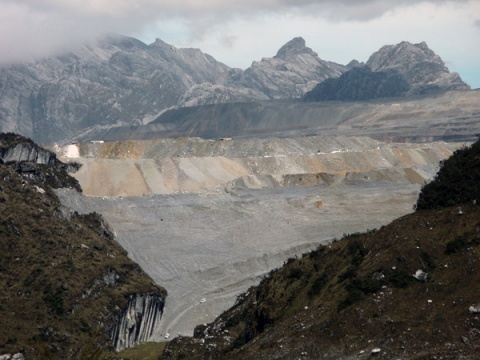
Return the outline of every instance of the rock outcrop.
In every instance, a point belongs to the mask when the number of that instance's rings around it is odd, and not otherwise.
[[[22,161],[34,162],[38,164],[53,165],[57,163],[56,154],[52,152],[40,147],[32,141],[15,134],[11,133],[9,134],[0,134],[0,159],[6,162],[24,162]]]
[[[342,65],[320,59],[317,53],[307,47],[303,38],[297,37],[282,46],[273,58],[264,58],[260,61],[254,61],[251,66],[244,71],[240,69],[231,69],[227,82],[223,84],[216,84],[206,83],[195,85],[186,92],[179,103],[180,107],[222,103],[280,99],[290,99],[301,98],[305,93],[313,88],[317,83],[329,78],[337,77],[348,69]]]
[[[386,45],[372,55],[365,65],[354,60],[347,65],[348,71],[338,78],[330,78],[320,83],[311,91],[305,94],[304,99],[308,101],[340,100],[353,101],[391,97],[401,97],[406,95],[430,93],[439,91],[458,90],[469,90],[469,86],[463,82],[457,73],[450,73],[441,58],[428,48],[427,43],[413,44],[405,42],[395,45]]]
[[[22,353],[17,353],[15,354],[8,354],[0,355],[0,360],[23,360],[25,359]]]
[[[165,298],[157,294],[134,294],[129,297],[127,306],[122,312],[118,318],[116,324],[111,332],[112,344],[116,351],[120,351],[134,346],[147,341],[151,339],[158,327],[163,313]]]
[[[340,76],[346,69],[344,66],[320,59],[314,51],[306,46],[303,38],[298,37],[293,39],[280,48],[276,55],[272,58],[265,58],[252,64],[234,84],[237,86],[254,89],[263,93],[270,99],[278,99],[299,98],[303,96],[305,92],[310,90],[318,83],[328,78]]]
[[[28,178],[36,183],[46,183],[54,188],[67,187],[72,187],[81,192],[81,188],[76,180],[68,175],[68,171],[74,173],[79,169],[80,165],[76,163],[64,163],[58,160],[55,153],[39,146],[29,139],[13,133],[0,133],[0,161],[7,163],[18,173]]]

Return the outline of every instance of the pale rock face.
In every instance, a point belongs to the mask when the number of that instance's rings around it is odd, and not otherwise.
[[[245,70],[231,68],[197,49],[179,49],[158,39],[153,44],[147,45],[136,39],[119,36],[111,36],[103,40],[62,55],[33,62],[0,67],[0,131],[19,133],[41,143],[66,142],[96,129],[109,129],[121,126],[136,126],[152,121],[169,109],[210,104],[286,99],[298,99],[326,79],[338,77],[350,67],[323,60],[298,36],[282,46],[275,56],[255,61]],[[457,90],[469,88],[456,73],[450,73],[440,58],[423,43],[415,45],[405,42],[395,45],[385,46],[371,56],[367,64],[373,71],[396,70],[412,85],[411,93],[425,93],[436,90]]]
[[[456,73],[450,73],[441,58],[430,49],[425,42],[417,44],[412,44],[408,42],[402,42],[396,45],[386,45],[370,56],[366,64],[374,71],[384,71],[389,69],[398,71],[412,87],[410,93],[422,93],[434,90],[467,90],[471,88],[461,80],[460,76]]]
[[[177,49],[160,41],[148,45],[131,38],[116,36],[63,55],[26,64],[0,67],[0,130],[20,133],[42,143],[50,143],[64,139],[82,129],[94,126],[123,123],[128,124],[141,124],[144,118],[176,105],[183,93],[194,85],[206,82],[221,84],[226,81],[230,68],[196,49]]]
[[[30,145],[18,144],[14,146],[2,149],[0,149],[0,157],[3,161],[7,162],[11,161],[20,162],[25,161],[34,162],[40,164],[46,164],[50,165],[55,163],[57,160],[55,154],[51,152],[41,148],[36,145]]]
[[[347,68],[338,64],[321,60],[315,52],[306,46],[303,38],[297,37],[286,43],[273,58],[264,58],[260,61],[254,61],[250,67],[244,71],[240,69],[231,69],[227,82],[223,85],[219,84],[205,83],[192,86],[182,97],[178,104],[181,107],[232,102],[240,102],[279,99],[291,99],[300,98],[317,84],[328,78],[340,76]]]
[[[178,103],[179,107],[189,107],[202,105],[235,102],[243,102],[252,101],[253,99],[268,100],[268,96],[261,92],[253,89],[238,87],[230,87],[222,85],[216,85],[209,83],[204,83],[192,86],[192,87],[184,93]]]
[[[120,316],[111,333],[112,343],[116,351],[120,351],[147,341],[151,339],[155,332],[159,327],[163,312],[165,300],[162,296],[155,294],[146,294],[144,295],[136,294],[131,295],[127,306]]]
[[[21,353],[18,353],[14,354],[8,354],[0,355],[0,360],[24,360],[25,358],[23,354]]]
[[[90,44],[64,55],[40,60],[30,63],[0,67],[0,131],[19,133],[41,143],[51,143],[65,140],[86,129],[119,125],[139,125],[144,123],[144,119],[153,119],[167,109],[178,107],[232,102],[300,97],[317,83],[331,76],[337,76],[345,69],[340,65],[326,62],[322,60],[298,38],[291,41],[273,58],[255,62],[246,71],[230,68],[197,49],[179,49],[158,39],[150,46],[132,38],[117,36],[111,36],[96,44]]]
[[[300,38],[295,38],[282,47],[273,58],[265,58],[257,62],[253,62],[251,67],[247,69],[238,81],[239,85],[259,90],[263,92],[271,99],[301,98],[308,91],[312,89],[316,84],[328,78],[340,76],[347,69],[344,66],[322,60],[310,48],[306,47],[304,39]]]
[[[61,158],[68,159],[80,158],[79,148],[79,144],[69,144],[63,147],[57,144],[56,143],[53,147],[54,152]]]

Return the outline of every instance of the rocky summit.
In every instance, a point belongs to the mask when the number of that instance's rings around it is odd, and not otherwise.
[[[384,46],[370,57],[366,64],[361,64],[354,60],[346,66],[350,69],[338,78],[330,78],[320,83],[312,90],[306,93],[304,97],[305,101],[338,100],[357,101],[393,97],[402,97],[407,95],[424,94],[448,90],[467,90],[471,88],[462,81],[457,73],[450,73],[441,58],[428,48],[427,43],[413,44],[406,42],[399,43],[401,44]]]
[[[471,88],[462,81],[458,73],[450,73],[441,58],[430,49],[425,42],[414,44],[405,41],[395,45],[386,45],[370,56],[366,64],[374,71],[395,70],[404,77],[411,87],[410,93],[415,94],[427,93],[438,90],[467,90]]]

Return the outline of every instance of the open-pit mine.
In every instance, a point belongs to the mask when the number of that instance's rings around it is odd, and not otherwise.
[[[169,138],[149,127],[120,128],[99,140],[83,141],[56,146],[56,152],[63,160],[79,162],[83,166],[74,174],[83,188],[83,195],[67,190],[58,191],[63,203],[80,212],[97,211],[105,217],[116,233],[117,240],[152,278],[167,289],[168,295],[163,320],[153,340],[170,339],[178,334],[192,334],[195,325],[209,322],[235,302],[237,296],[287,260],[347,234],[380,227],[401,216],[412,212],[421,186],[435,175],[440,162],[479,134],[479,91],[446,92],[436,96],[358,103],[317,103],[307,106],[301,103],[272,107],[272,111],[243,111],[249,118],[238,118],[238,109],[246,108],[247,104],[232,104],[222,112],[223,122],[242,124],[248,131],[240,132],[238,137],[203,138],[194,131],[182,137]],[[165,121],[175,121],[180,130],[189,120],[204,124],[211,120],[220,121],[202,107],[172,113]],[[299,129],[283,132],[287,123],[296,125]]]
[[[80,170],[74,174],[83,188],[83,195],[66,189],[57,191],[63,203],[80,212],[97,211],[105,217],[116,233],[116,239],[152,278],[167,289],[168,295],[162,324],[154,338],[159,341],[181,334],[191,334],[195,325],[209,322],[234,303],[237,295],[256,283],[271,270],[282,265],[288,258],[296,256],[350,233],[381,227],[396,218],[412,211],[421,185],[433,177],[440,161],[451,155],[462,143],[437,142],[416,144],[381,142],[368,137],[323,136],[305,136],[290,138],[265,138],[208,140],[197,138],[142,140],[72,144],[57,148],[57,152],[67,160],[82,163]]]

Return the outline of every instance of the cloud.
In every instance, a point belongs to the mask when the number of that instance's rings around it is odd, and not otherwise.
[[[186,0],[67,0],[0,0],[0,63],[43,56],[61,51],[91,40],[105,33],[118,33],[129,35],[141,34],[153,28],[161,28],[163,24],[177,22],[189,31],[191,39],[200,39],[223,26],[227,27],[230,22],[240,18],[256,19],[260,22],[263,16],[291,13],[318,17],[332,22],[369,21],[397,9],[423,3],[468,3],[468,0],[310,0]],[[223,35],[220,41],[224,46],[232,46],[236,41],[238,33],[229,33]]]
[[[475,20],[474,25],[478,27],[480,27],[480,19],[476,19],[478,20]]]

